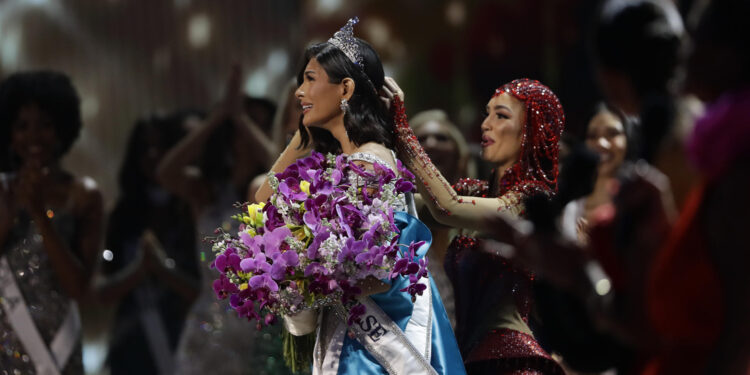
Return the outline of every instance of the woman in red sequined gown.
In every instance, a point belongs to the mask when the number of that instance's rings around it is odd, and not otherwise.
[[[554,195],[557,185],[558,141],[564,126],[564,116],[561,104],[553,92],[538,81],[519,79],[498,88],[487,104],[487,115],[482,124],[482,158],[496,165],[492,181],[462,180],[453,188],[441,175],[424,152],[406,121],[400,89],[391,79],[386,87],[395,94],[393,100],[397,117],[398,146],[402,159],[421,182],[418,186],[431,213],[440,223],[464,229],[469,234],[456,237],[448,250],[445,267],[455,290],[457,323],[456,334],[468,372],[476,374],[552,374],[563,373],[562,369],[537,343],[527,323],[531,308],[530,291],[533,275],[516,267],[501,255],[502,248],[493,253],[480,250],[482,239],[475,234],[488,231],[484,218],[501,211],[515,217],[524,215],[524,198],[537,194]]]

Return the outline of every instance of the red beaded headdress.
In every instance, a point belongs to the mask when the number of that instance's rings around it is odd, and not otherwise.
[[[495,91],[493,98],[505,92],[524,103],[526,110],[525,123],[518,162],[506,171],[500,183],[499,190],[500,196],[511,189],[530,194],[542,192],[552,193],[557,191],[558,164],[558,145],[564,126],[565,118],[562,106],[558,98],[549,88],[538,81],[523,78],[515,80],[502,86]]]

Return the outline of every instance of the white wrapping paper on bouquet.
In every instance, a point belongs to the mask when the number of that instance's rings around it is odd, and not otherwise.
[[[295,336],[303,336],[311,333],[315,331],[317,327],[319,314],[317,309],[306,309],[294,315],[283,315],[284,325],[288,332]]]

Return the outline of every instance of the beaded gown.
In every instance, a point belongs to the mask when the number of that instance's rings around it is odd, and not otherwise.
[[[33,222],[26,213],[22,212],[18,217],[2,249],[2,255],[6,256],[16,282],[30,311],[33,320],[43,340],[49,345],[68,314],[72,299],[65,294],[57,278],[42,242],[42,238]],[[8,320],[4,309],[0,308],[0,369],[9,374],[36,374],[36,369],[19,338],[18,333],[14,331]],[[75,234],[75,219],[71,212],[72,208],[72,199],[63,207],[54,211],[55,215],[52,221],[52,225],[67,243],[71,243]],[[62,371],[61,375],[83,374],[81,336],[75,342],[75,348]]]
[[[503,256],[482,251],[482,239],[471,235],[460,235],[453,239],[446,256],[445,268],[455,290],[457,323],[456,334],[469,371],[476,368],[498,370],[514,374],[562,373],[557,364],[536,341],[528,324],[532,306],[532,290],[533,274],[517,267]],[[465,196],[490,197],[487,181],[465,179],[456,184],[457,193]],[[524,215],[523,198],[525,193],[509,192],[498,198],[508,202],[505,212],[517,216]]]
[[[527,323],[531,308],[531,291],[532,275],[516,267],[498,252],[493,254],[483,249],[482,242],[472,231],[485,228],[485,219],[500,212],[513,216],[524,216],[524,198],[537,194],[552,195],[556,192],[558,141],[564,126],[564,117],[560,103],[551,90],[537,81],[521,79],[497,88],[493,97],[506,93],[525,104],[525,113],[518,161],[505,171],[497,186],[491,186],[485,181],[461,180],[455,189],[444,179],[422,148],[408,124],[403,103],[399,98],[395,98],[397,148],[406,165],[421,181],[418,185],[426,203],[437,220],[445,224],[469,230],[469,234],[456,237],[449,248],[444,265],[454,288],[456,306],[456,336],[469,374],[555,374],[564,373],[561,368],[537,343]]]
[[[196,228],[199,235],[197,248],[201,278],[201,291],[188,315],[176,355],[176,374],[286,374],[290,373],[283,361],[281,348],[280,325],[273,325],[262,331],[257,330],[255,325],[238,317],[236,313],[229,305],[227,300],[218,300],[212,287],[212,283],[219,273],[210,267],[213,256],[210,243],[204,240],[213,236],[216,228],[220,227],[230,232],[235,221],[230,218],[236,212],[235,203],[242,200],[230,184],[219,189],[218,200],[204,211],[199,220]]]

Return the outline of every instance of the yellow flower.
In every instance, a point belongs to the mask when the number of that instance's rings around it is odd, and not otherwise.
[[[249,222],[246,222],[246,224],[251,225],[255,227],[259,227],[263,225],[263,213],[262,211],[266,203],[258,203],[256,204],[252,204],[247,207],[249,219]]]
[[[308,181],[304,180],[299,183],[299,186],[302,192],[307,193],[305,194],[310,195],[310,191],[309,190],[310,184]]]
[[[257,235],[257,232],[252,228],[248,226],[245,231],[252,237],[253,237]]]
[[[247,283],[243,283],[239,285],[239,289],[242,290],[246,290],[248,288],[248,284]]]
[[[285,224],[291,231],[293,236],[297,239],[301,241],[305,241],[312,238],[312,233],[306,225],[299,225]]]

